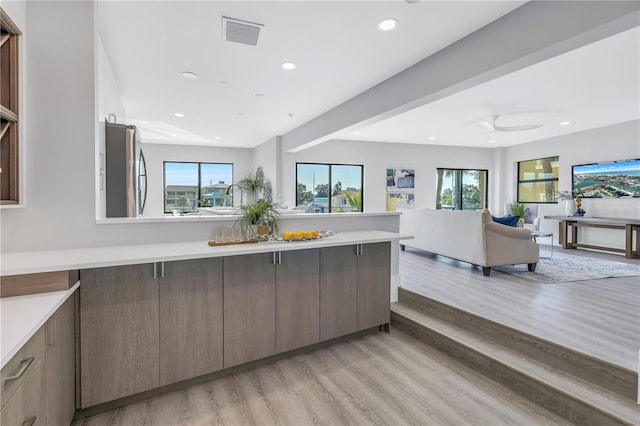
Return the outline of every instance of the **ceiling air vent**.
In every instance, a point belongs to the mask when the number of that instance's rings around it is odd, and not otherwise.
[[[224,41],[234,42],[253,46],[257,46],[263,26],[262,24],[253,23],[223,16],[222,19],[222,36]]]

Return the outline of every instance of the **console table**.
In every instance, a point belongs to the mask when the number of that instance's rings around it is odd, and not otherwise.
[[[634,259],[639,257],[640,249],[639,233],[640,229],[640,219],[621,218],[581,217],[577,216],[544,216],[545,219],[560,220],[559,227],[560,232],[559,239],[564,249],[588,248],[592,249],[624,253],[626,258]],[[578,227],[590,227],[625,230],[625,249],[608,247],[582,243],[578,242]],[[635,251],[633,245],[633,233],[636,232]]]

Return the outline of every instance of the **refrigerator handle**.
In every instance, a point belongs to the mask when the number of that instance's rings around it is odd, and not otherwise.
[[[140,211],[140,215],[143,214],[146,203],[147,195],[147,171],[145,158],[143,153],[141,149],[140,154],[140,173],[139,180],[144,179],[144,192],[141,204]],[[140,188],[140,181],[139,186]]]

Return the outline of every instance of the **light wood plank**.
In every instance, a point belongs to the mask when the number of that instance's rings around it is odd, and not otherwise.
[[[400,256],[400,272],[404,288],[489,319],[629,369],[637,369],[638,327],[640,320],[640,288],[637,277],[623,277],[551,284],[545,284],[495,271],[489,278],[481,275],[477,267],[408,248]],[[638,262],[617,255],[584,251],[555,249],[559,251],[586,257],[595,257],[626,263]]]
[[[10,276],[5,276],[0,278],[0,297],[8,297],[57,291],[68,290],[78,281],[79,277],[78,270],[71,271],[60,271]]]
[[[74,425],[159,424],[178,424],[185,426],[208,424],[228,425],[251,424],[307,425],[320,424],[388,424],[461,425],[468,424],[491,425],[566,425],[570,424],[432,348],[392,328],[391,333],[374,333],[224,377],[145,401],[76,421]]]

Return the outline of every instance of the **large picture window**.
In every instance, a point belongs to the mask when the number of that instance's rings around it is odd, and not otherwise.
[[[328,164],[310,163],[296,163],[296,207],[304,206],[306,212],[316,213],[363,212],[363,165]]]
[[[487,204],[487,190],[488,170],[460,169],[451,169],[437,168],[437,176],[436,209],[471,210],[486,208]]]
[[[559,157],[556,156],[518,162],[518,178],[517,201],[521,203],[557,203],[558,199]]]
[[[188,213],[197,211],[198,207],[229,208],[233,207],[233,200],[232,195],[227,195],[227,190],[233,182],[233,165],[226,163],[169,162],[164,162],[164,213],[170,213],[177,211]]]

